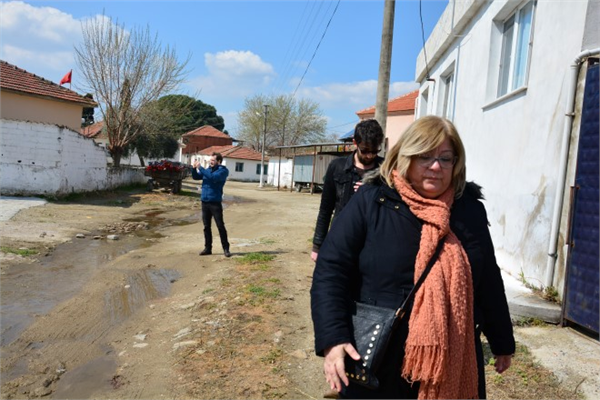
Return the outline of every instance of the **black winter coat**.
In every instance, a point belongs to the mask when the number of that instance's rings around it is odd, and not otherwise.
[[[354,300],[389,308],[398,308],[413,285],[414,264],[419,247],[422,223],[409,209],[395,189],[381,183],[362,186],[335,220],[320,250],[314,273],[311,291],[311,306],[315,337],[316,355],[324,355],[324,350],[335,345],[353,341],[350,306]],[[480,388],[479,396],[485,398],[484,366],[479,333],[484,332],[494,355],[509,355],[515,352],[515,342],[503,282],[496,261],[485,209],[480,200],[482,196],[478,186],[469,182],[463,196],[454,202],[451,214],[451,228],[463,245],[471,264],[474,287],[474,312]],[[416,398],[418,384],[411,386],[400,377],[404,345],[408,331],[408,314],[396,331],[379,372],[380,388],[374,391],[352,384],[341,392],[343,396],[358,398]]]
[[[354,185],[360,178],[354,170],[354,159],[355,151],[347,157],[341,157],[332,161],[329,165],[324,180],[323,191],[313,239],[313,249],[317,252],[327,235],[333,215],[334,220],[348,202],[354,193]],[[383,160],[382,156],[375,159],[375,168],[379,167]]]

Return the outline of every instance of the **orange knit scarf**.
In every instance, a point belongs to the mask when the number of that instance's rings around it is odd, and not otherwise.
[[[415,282],[422,273],[433,254],[441,237],[448,235],[438,258],[422,286],[415,296],[413,309],[409,321],[409,334],[406,341],[402,375],[407,381],[420,381],[419,399],[463,399],[478,398],[478,378],[474,336],[473,303],[473,288],[470,264],[464,249],[456,236],[450,229],[450,213],[454,198],[454,190],[452,186],[436,199],[426,199],[419,195],[405,179],[394,173],[394,186],[415,216],[423,221],[419,250],[415,261]]]

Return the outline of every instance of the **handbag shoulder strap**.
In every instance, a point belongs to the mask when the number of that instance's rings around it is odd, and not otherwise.
[[[435,263],[440,253],[443,246],[445,240],[445,236],[439,240],[438,244],[434,253],[430,259],[426,267],[421,275],[397,311],[396,316],[400,318],[404,315],[406,305],[410,303],[418,290],[423,283],[428,274]]]

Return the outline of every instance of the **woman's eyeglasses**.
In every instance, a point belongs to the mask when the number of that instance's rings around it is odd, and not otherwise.
[[[458,157],[453,155],[453,153],[448,153],[446,154],[442,154],[437,157],[429,154],[422,154],[416,156],[416,160],[421,167],[428,168],[432,166],[437,160],[441,168],[445,169],[449,169],[453,167],[457,161]]]

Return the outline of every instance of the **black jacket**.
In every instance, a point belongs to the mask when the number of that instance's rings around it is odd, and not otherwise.
[[[355,153],[354,151],[351,155],[333,160],[329,165],[325,176],[323,190],[321,200],[313,241],[313,250],[318,251],[326,236],[333,218],[337,216],[348,202],[354,193],[354,185],[360,178],[354,170],[354,166],[353,162]],[[383,157],[377,157],[375,161],[375,167],[379,167],[383,161]]]
[[[314,328],[316,353],[321,356],[326,348],[345,342],[353,342],[350,309],[353,300],[396,309],[413,286],[414,264],[419,247],[422,222],[412,213],[396,191],[385,184],[373,185],[362,186],[334,222],[318,254],[311,291],[311,306]],[[515,342],[503,282],[496,261],[485,209],[480,200],[481,194],[477,185],[469,183],[462,197],[454,201],[451,216],[451,228],[463,245],[471,264],[474,287],[474,311],[480,384],[484,385],[482,355],[478,332],[483,332],[487,338],[493,354],[500,355],[514,354]],[[380,370],[381,389],[377,392],[370,391],[361,395],[361,388],[351,384],[344,395],[351,397],[411,398],[413,394],[405,391],[416,390],[399,378],[404,344],[408,332],[407,317],[394,335],[393,344]],[[485,396],[485,387],[481,386],[479,396]]]

